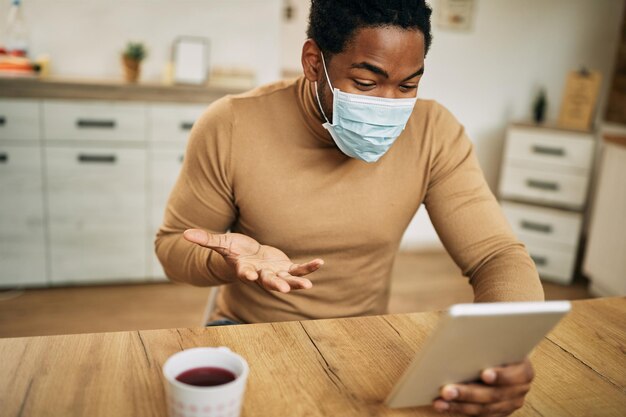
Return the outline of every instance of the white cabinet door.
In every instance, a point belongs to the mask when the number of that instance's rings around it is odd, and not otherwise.
[[[149,228],[148,245],[150,256],[150,262],[149,269],[151,277],[162,279],[166,277],[154,251],[154,244],[155,236],[162,223],[164,211],[171,191],[177,179],[182,165],[184,152],[182,149],[150,149],[150,172],[149,176],[150,208],[151,219]]]
[[[42,188],[42,179],[41,150],[39,146],[7,146],[0,143],[0,286],[5,287],[47,283]]]
[[[149,111],[149,118],[150,140],[154,142],[170,142],[177,143],[184,147],[192,127],[195,122],[202,114],[208,105],[192,105],[170,104],[155,104],[150,106]]]
[[[589,236],[584,265],[584,269],[591,279],[590,289],[593,294],[599,296],[626,296],[626,146],[606,142],[599,170],[597,190],[594,200]]]
[[[146,247],[145,243],[146,229],[145,215],[146,211],[146,155],[143,149],[98,148],[93,147],[47,147],[45,151],[47,176],[51,262],[51,282],[56,283],[125,281],[146,279]]]
[[[48,140],[82,140],[144,141],[146,137],[146,114],[145,105],[113,102],[85,102],[54,100],[46,100],[43,105],[44,125],[44,137]]]
[[[40,140],[40,105],[38,101],[25,99],[0,99],[0,139],[5,140]]]

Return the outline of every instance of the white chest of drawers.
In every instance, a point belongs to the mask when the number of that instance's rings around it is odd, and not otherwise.
[[[503,210],[517,236],[524,242],[542,278],[564,284],[570,283],[573,278],[577,261],[577,254],[593,161],[595,140],[593,134],[522,125],[513,125],[508,130],[503,160],[499,192]]]

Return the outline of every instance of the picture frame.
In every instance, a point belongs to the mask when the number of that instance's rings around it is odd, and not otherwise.
[[[209,67],[209,40],[203,37],[187,36],[182,36],[175,39],[172,50],[173,74],[173,82],[179,84],[188,84],[201,85],[207,82]]]

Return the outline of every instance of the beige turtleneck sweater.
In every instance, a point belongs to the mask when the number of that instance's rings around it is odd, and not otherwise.
[[[225,97],[211,104],[192,130],[181,173],[170,197],[162,226],[156,238],[156,251],[169,279],[201,286],[222,285],[214,318],[224,317],[248,323],[379,314],[387,312],[392,264],[403,233],[419,207],[423,202],[442,242],[473,287],[476,301],[543,300],[543,293],[535,267],[524,247],[513,235],[484,178],[464,129],[449,111],[434,101],[418,100],[406,128],[390,149],[378,162],[369,164],[344,155],[336,146],[320,120],[309,82],[300,78],[261,87],[241,95]],[[309,275],[314,287],[285,294],[267,291],[255,284],[237,280],[219,254],[186,241],[181,234],[188,228],[200,228],[214,233],[237,232],[284,251],[296,264],[320,257],[326,262],[321,269]]]

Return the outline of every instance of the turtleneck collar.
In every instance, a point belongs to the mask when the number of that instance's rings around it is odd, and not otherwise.
[[[313,84],[302,75],[297,82],[297,88],[299,103],[304,116],[304,118],[308,126],[316,138],[325,144],[331,146],[336,146],[330,134],[322,125],[323,123],[320,110],[313,92],[314,88]]]

